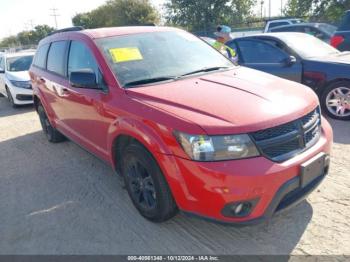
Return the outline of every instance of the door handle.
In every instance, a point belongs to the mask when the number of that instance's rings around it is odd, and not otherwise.
[[[64,87],[62,87],[61,90],[61,95],[63,96],[67,96],[68,94],[69,96],[70,90]]]

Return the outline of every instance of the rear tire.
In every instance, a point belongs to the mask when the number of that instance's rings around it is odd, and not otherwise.
[[[152,222],[163,222],[175,216],[178,210],[168,185],[156,161],[150,153],[141,145],[137,143],[131,143],[122,153],[122,166],[121,168],[125,183],[126,188],[131,199],[134,205],[141,215]]]
[[[323,111],[330,117],[334,119],[343,120],[350,120],[350,81],[340,81],[327,86],[323,92],[320,100]]]
[[[37,110],[42,128],[49,142],[56,143],[58,143],[66,140],[66,138],[56,129],[52,126],[42,105],[40,104],[39,103]]]

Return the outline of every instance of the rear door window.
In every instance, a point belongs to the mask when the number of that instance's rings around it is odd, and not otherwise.
[[[62,76],[66,76],[65,72],[66,50],[68,41],[56,41],[58,42],[53,42],[50,47],[47,60],[47,70],[51,71]]]
[[[44,44],[39,47],[35,55],[35,58],[33,64],[38,67],[41,68],[46,69],[46,61],[47,53],[49,48],[49,44]]]

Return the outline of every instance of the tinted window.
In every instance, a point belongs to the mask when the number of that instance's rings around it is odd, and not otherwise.
[[[68,77],[72,71],[78,71],[84,69],[90,69],[94,71],[96,75],[96,79],[99,79],[99,71],[97,63],[94,57],[91,52],[86,45],[81,42],[77,41],[73,41],[72,40],[69,54],[68,69]]]
[[[319,27],[320,29],[330,35],[333,35],[337,29],[335,26],[327,24],[320,24]]]
[[[289,23],[287,22],[274,22],[276,23],[271,23],[269,26],[270,29],[276,27],[285,25],[289,25]]]
[[[47,68],[48,70],[56,73],[63,76],[65,75],[64,63],[65,59],[65,54],[67,42],[65,41],[59,41],[57,42],[53,42],[50,47],[47,60]]]
[[[270,31],[272,32],[294,32],[298,30],[294,27],[283,27],[281,28],[275,28]]]
[[[46,68],[46,61],[47,53],[49,46],[49,44],[45,44],[41,46],[40,46],[35,55],[34,64],[36,66],[42,68]]]
[[[298,32],[305,33],[306,27],[304,26],[298,26],[295,28],[295,32]]]
[[[241,53],[243,59],[245,63],[278,63],[282,62],[282,60],[286,58],[287,55],[279,49],[267,43],[261,42],[262,41],[246,40],[242,40],[238,42],[238,43]]]
[[[338,29],[336,30],[339,31],[346,31],[350,30],[350,12],[348,11],[347,11],[342,19],[342,20]]]
[[[7,71],[12,72],[16,72],[25,71],[29,70],[33,60],[33,55],[31,55],[27,56],[13,57],[7,58],[6,64],[7,62]]]

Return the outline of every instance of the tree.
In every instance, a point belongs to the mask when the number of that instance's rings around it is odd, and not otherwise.
[[[72,21],[75,26],[82,26],[86,28],[108,27],[113,26],[141,25],[155,23],[159,23],[159,14],[157,10],[150,4],[149,0],[109,0],[103,5],[89,12],[85,13],[80,13],[73,17]]]
[[[312,13],[313,0],[289,0],[286,5],[283,12],[285,13],[283,14],[289,17],[306,17],[311,15]]]
[[[315,20],[333,22],[337,22],[342,16],[346,10],[350,9],[350,0],[289,0],[284,10],[284,14],[287,16],[296,17],[311,17]]]
[[[350,0],[314,0],[314,16],[318,18],[323,20],[337,22],[343,15],[345,11],[350,9]]]
[[[251,10],[257,0],[214,0],[210,1],[202,0],[168,0],[165,4],[167,24],[181,26],[191,31],[196,31],[203,30],[207,31],[212,29],[219,24],[223,24],[234,25],[243,23],[251,14]]]
[[[3,39],[0,43],[0,47],[8,47],[26,45],[36,45],[41,39],[45,37],[55,29],[46,25],[37,25],[33,30],[20,32],[15,36],[11,36]]]

